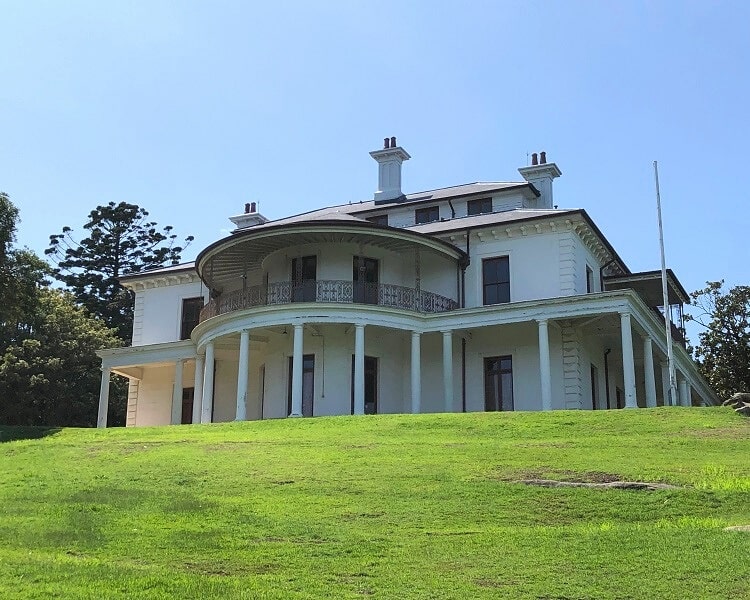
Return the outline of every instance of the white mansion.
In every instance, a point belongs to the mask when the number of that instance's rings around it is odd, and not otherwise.
[[[394,138],[386,138],[384,148],[370,153],[379,165],[378,189],[373,200],[334,206],[270,222],[248,204],[243,214],[231,218],[236,227],[232,234],[205,248],[192,263],[152,270],[123,278],[121,283],[136,293],[132,347],[101,350],[103,372],[98,424],[105,427],[111,372],[129,378],[127,426],[158,425],[305,416],[412,412],[635,408],[671,404],[716,404],[717,400],[686,351],[680,327],[672,327],[678,395],[671,399],[660,272],[632,273],[583,209],[559,209],[552,203],[553,180],[562,174],[555,164],[534,153],[531,165],[518,169],[524,181],[475,183],[411,194],[401,193],[401,164],[410,157]],[[671,270],[668,275],[670,312],[681,326],[681,308],[689,298]]]

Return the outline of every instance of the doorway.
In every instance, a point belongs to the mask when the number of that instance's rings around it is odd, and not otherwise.
[[[308,354],[303,356],[302,364],[302,416],[307,417],[312,417],[314,412],[314,378],[315,358],[315,354]],[[292,390],[293,368],[293,357],[289,357],[288,362],[288,396],[287,415],[292,414]]]
[[[484,357],[485,410],[486,411],[514,411],[513,394],[512,361],[512,356]]]
[[[378,410],[378,357],[364,356],[364,414],[377,414]],[[354,414],[354,376],[355,356],[352,354],[351,385],[351,414]]]

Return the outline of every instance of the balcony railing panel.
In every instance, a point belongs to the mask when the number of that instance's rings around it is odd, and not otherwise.
[[[225,293],[213,299],[202,309],[200,319],[202,321],[218,315],[260,306],[289,304],[297,302],[340,303],[348,304],[352,303],[382,306],[428,313],[437,313],[450,311],[459,307],[456,301],[438,294],[393,284],[371,283],[362,283],[344,280],[317,280],[298,282],[281,282],[250,287],[244,290],[237,290]]]

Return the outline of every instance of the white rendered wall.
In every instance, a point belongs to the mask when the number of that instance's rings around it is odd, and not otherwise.
[[[496,239],[487,232],[482,237],[483,241],[479,241],[474,234],[471,238],[471,262],[466,271],[466,307],[482,306],[482,259],[509,256],[510,278],[510,302],[555,297],[560,296],[560,284],[558,255],[559,251],[558,234],[549,232],[509,238],[502,234]]]
[[[163,287],[150,288],[136,293],[136,307],[139,309],[134,316],[134,331],[140,332],[138,341],[134,335],[133,346],[176,341],[180,339],[180,331],[182,300],[201,296],[201,284],[197,282]],[[204,301],[207,301],[207,291],[203,288]]]

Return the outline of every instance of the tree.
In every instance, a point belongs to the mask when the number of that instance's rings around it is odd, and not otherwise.
[[[25,330],[29,325],[29,316],[34,310],[38,288],[47,285],[46,277],[51,271],[48,265],[32,252],[24,249],[15,249],[13,246],[18,218],[18,210],[10,200],[7,194],[0,192],[0,353],[6,345],[23,336]]]
[[[724,293],[723,281],[707,282],[706,287],[691,294],[695,310],[693,315],[686,315],[686,319],[696,322],[705,329],[699,333],[699,343],[694,349],[694,355],[699,364],[699,368],[720,397],[727,398],[736,392],[750,391],[750,286],[737,286]]]
[[[15,425],[92,425],[96,422],[100,373],[96,350],[121,344],[115,333],[77,304],[71,294],[48,288],[47,276],[52,272],[49,265],[29,250],[14,248],[18,211],[6,194],[0,193],[0,423]],[[115,422],[124,422],[124,402],[114,401],[111,419]],[[124,381],[114,381],[114,399],[124,399]]]
[[[133,305],[133,295],[119,283],[120,277],[171,264],[179,264],[182,250],[194,239],[190,235],[185,240],[185,246],[175,246],[177,236],[173,234],[171,225],[164,227],[159,231],[156,223],[147,220],[149,212],[133,204],[111,202],[105,206],[97,206],[88,216],[88,222],[83,226],[90,234],[79,242],[74,240],[71,227],[64,227],[62,233],[50,236],[50,246],[45,252],[57,263],[56,278],[66,284],[77,300],[95,315],[103,319],[108,326],[116,329],[120,338],[127,343],[132,337]]]
[[[100,380],[100,360],[95,352],[101,348],[117,346],[121,343],[114,332],[98,319],[91,316],[85,308],[78,306],[70,293],[54,289],[40,288],[32,317],[25,336],[4,347],[0,356],[0,424],[16,425],[96,426]],[[120,403],[114,404],[110,419],[115,422],[124,422],[124,406]],[[116,389],[115,396],[124,396],[121,389]],[[119,380],[115,385],[121,388],[125,383]]]

